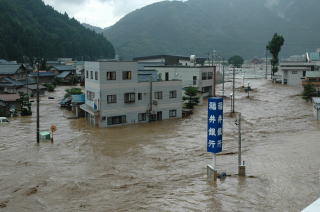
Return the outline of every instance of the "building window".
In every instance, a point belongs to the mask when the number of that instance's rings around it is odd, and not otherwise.
[[[108,104],[117,103],[117,100],[116,95],[107,95],[107,102]]]
[[[212,72],[208,72],[208,79],[213,79],[213,73]]]
[[[297,71],[292,71],[292,74],[297,74]]]
[[[102,118],[102,121],[106,121],[106,117],[104,115]]]
[[[207,80],[207,72],[202,72],[202,80]]]
[[[107,80],[116,80],[116,72],[107,72]]]
[[[131,80],[131,79],[132,75],[131,77],[132,73],[131,71],[123,71],[122,74],[122,79],[125,80]]]
[[[135,93],[125,93],[124,96],[124,102],[127,103],[134,103],[135,101]]]
[[[89,71],[87,69],[86,74],[86,78],[90,77],[89,76]]]
[[[98,80],[98,72],[95,72],[95,80]]]
[[[138,117],[139,122],[144,121],[146,121],[146,117],[147,117],[146,113],[140,113],[139,112]]]
[[[177,98],[177,92],[175,89],[174,91],[170,91],[169,96],[169,98]]]
[[[169,81],[169,72],[165,72],[165,81]]]
[[[155,92],[154,94],[154,98],[157,99],[162,99],[162,91],[158,91],[160,92]]]
[[[169,117],[176,117],[177,115],[177,114],[176,110],[169,110]]]
[[[93,79],[93,71],[90,71],[90,79]]]
[[[138,93],[138,100],[142,100],[142,93]]]
[[[193,85],[196,85],[197,83],[197,76],[193,76]]]
[[[93,100],[95,97],[95,93],[90,91],[87,91],[87,100],[92,101],[93,101]]]
[[[126,123],[126,116],[124,115],[122,116],[118,116],[108,117],[107,120],[107,124],[109,125],[113,125]]]

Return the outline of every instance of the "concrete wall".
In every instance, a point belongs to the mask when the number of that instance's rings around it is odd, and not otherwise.
[[[99,116],[98,117],[98,125],[101,127],[108,127],[108,117],[119,116],[126,116],[126,124],[137,123],[139,122],[138,115],[140,113],[147,113],[150,107],[150,82],[138,82],[137,75],[137,63],[133,62],[86,62],[85,67],[85,71],[89,71],[89,76],[86,80],[86,92],[90,91],[95,93],[95,97],[93,101],[90,101],[86,96],[86,104],[92,106],[94,102],[98,107]],[[155,113],[161,111],[162,113],[162,119],[169,119],[169,110],[176,110],[177,114],[176,118],[182,117],[182,98],[181,93],[182,85],[182,81],[160,81],[152,83],[153,96],[153,100],[157,101],[155,105],[153,105],[153,110]],[[135,103],[125,103],[125,93],[135,93]],[[132,78],[129,80],[122,80],[122,71],[132,71]],[[116,80],[107,80],[107,72],[111,71],[116,72]],[[163,95],[163,98],[159,100],[154,99],[154,92],[158,91],[162,91]],[[107,98],[108,95],[116,95],[116,103],[108,103]],[[169,92],[176,89],[177,97],[173,99],[169,98]],[[142,99],[138,100],[138,93],[141,93]],[[98,80],[95,79],[95,72],[98,72]],[[91,79],[90,72],[93,71],[93,79]],[[150,121],[147,118],[144,122]]]

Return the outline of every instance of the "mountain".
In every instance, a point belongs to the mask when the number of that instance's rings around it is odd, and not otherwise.
[[[104,29],[102,28],[90,25],[91,24],[82,23],[82,25],[86,28],[91,30],[97,33],[102,33]]]
[[[201,56],[206,56],[215,49],[221,55],[227,57],[238,54],[246,58],[257,56],[260,57],[264,56],[266,44],[272,37],[275,32],[282,34],[285,39],[285,44],[282,51],[282,56],[294,54],[300,54],[308,50],[313,50],[320,45],[320,28],[317,27],[320,14],[317,10],[320,6],[320,0],[205,0],[190,0],[185,2],[177,1],[166,1],[153,4],[132,12],[108,29],[103,32],[114,45],[118,54],[122,57],[128,59],[133,57],[157,54],[169,54],[186,55],[195,54]]]
[[[40,0],[0,0],[0,58],[12,60],[21,60],[26,57],[56,58],[59,57],[69,57],[83,59],[110,58],[114,58],[114,49],[112,44],[103,36],[83,27],[79,22],[72,18],[69,18],[67,14],[60,14],[51,7],[46,5]]]

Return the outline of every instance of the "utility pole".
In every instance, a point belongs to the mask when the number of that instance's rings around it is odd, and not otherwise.
[[[266,57],[266,62],[265,75],[265,79],[267,79],[267,47],[266,49],[265,55]]]
[[[214,77],[213,82],[213,97],[216,97],[216,68],[217,67],[213,66],[213,74],[214,76],[213,79]]]
[[[223,70],[223,74],[222,79],[223,77],[222,88],[222,95],[224,98],[224,94],[225,88],[224,90],[225,76],[224,63],[224,57],[223,60],[222,66]]]
[[[238,118],[237,125],[238,123],[238,165],[240,168],[241,164],[241,160],[242,162],[241,157],[241,113],[239,113]]]
[[[233,93],[232,98],[232,113],[236,112],[235,111],[235,67],[233,67],[233,91],[232,95]]]
[[[40,104],[38,103],[40,103],[39,92],[39,65],[37,61],[36,65],[37,75],[37,144],[39,144],[40,140],[40,130],[39,132],[40,124],[39,109]]]
[[[242,153],[242,148],[241,144],[242,146],[241,129],[241,112],[240,114],[239,112],[238,117],[235,123],[238,127],[238,175],[240,176],[244,176],[246,175],[245,170],[245,166],[244,161],[242,165],[242,157],[241,159]]]
[[[153,93],[152,85],[153,87],[152,82],[152,76],[150,76],[150,100],[149,98],[150,103],[148,104],[150,104],[149,111],[149,122],[152,121],[153,121],[152,112],[153,108],[152,103],[153,105],[152,98],[153,100],[152,96],[153,94],[152,91]]]

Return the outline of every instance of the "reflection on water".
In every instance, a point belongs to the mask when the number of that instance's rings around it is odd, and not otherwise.
[[[206,181],[206,164],[212,162],[212,156],[206,152],[206,106],[199,106],[190,118],[133,125],[118,128],[102,129],[91,128],[83,119],[75,120],[66,119],[68,112],[60,109],[57,104],[58,99],[51,100],[43,98],[41,102],[41,130],[48,130],[52,123],[57,125],[58,130],[55,136],[55,143],[44,142],[39,146],[35,145],[35,131],[36,127],[35,114],[31,117],[12,119],[9,125],[0,125],[0,204],[5,203],[6,207],[1,209],[9,211],[118,211],[210,211],[299,211],[318,197],[320,192],[319,181],[320,160],[319,123],[313,121],[311,104],[304,102],[298,95],[299,89],[276,85],[263,80],[250,80],[252,87],[257,89],[251,93],[251,99],[246,98],[246,94],[238,90],[236,98],[236,111],[241,111],[244,118],[243,125],[243,157],[247,165],[247,174],[255,177],[240,179],[234,175],[237,171],[237,154],[221,155],[217,157],[218,169],[232,175],[214,186]],[[226,115],[224,134],[224,152],[237,152],[237,133],[234,119]],[[63,95],[65,87],[50,95],[57,98]],[[229,112],[230,100],[226,99],[225,112]],[[230,83],[228,83],[226,93],[231,92]],[[237,84],[241,85],[242,79]]]

